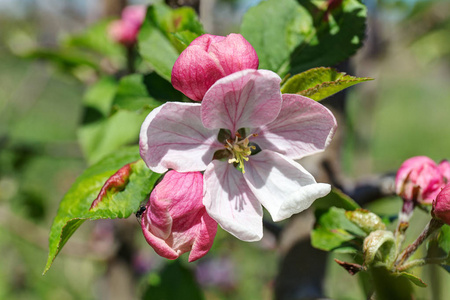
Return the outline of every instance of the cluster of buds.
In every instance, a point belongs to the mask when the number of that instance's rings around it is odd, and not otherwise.
[[[109,35],[112,40],[125,46],[130,47],[136,43],[137,39],[137,35],[142,24],[145,18],[147,7],[143,5],[132,5],[124,8],[122,12],[121,19],[112,22],[109,26],[108,31]]]
[[[436,197],[449,180],[450,178],[450,164],[446,159],[438,164],[437,164],[431,159],[425,156],[416,156],[405,161],[398,170],[396,178],[396,193],[404,199],[404,201],[412,201],[416,203],[427,204],[431,204]]]

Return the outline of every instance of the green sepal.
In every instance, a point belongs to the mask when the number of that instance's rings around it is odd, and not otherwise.
[[[406,278],[411,282],[417,286],[420,287],[427,287],[427,285],[422,279],[417,276],[414,275],[410,273],[405,272],[401,272],[400,274],[399,272],[399,276]]]

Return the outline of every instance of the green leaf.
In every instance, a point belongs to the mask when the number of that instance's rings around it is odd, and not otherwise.
[[[77,67],[86,67],[90,68],[94,70],[99,70],[100,68],[94,58],[86,54],[76,50],[72,49],[60,49],[56,50],[46,49],[37,49],[24,54],[22,57],[35,60],[38,59],[43,59],[49,61],[54,64],[63,71],[70,72],[74,71]]]
[[[83,123],[89,123],[99,119],[107,117],[110,111],[111,105],[117,90],[117,84],[116,80],[110,77],[101,77],[96,83],[89,87],[85,94],[83,98],[83,105],[90,110],[85,111],[85,114]]]
[[[114,152],[122,146],[133,143],[137,143],[141,126],[144,120],[150,111],[151,110],[143,110],[139,113],[124,110],[120,110],[107,119],[103,119],[99,121],[85,125],[78,130],[78,138],[83,152],[86,157],[89,164],[93,164],[103,158],[104,156]]]
[[[349,247],[354,249],[357,245],[357,243],[347,243],[356,239],[360,239],[366,235],[366,233],[348,219],[345,214],[345,210],[341,208],[332,207],[324,212],[316,210],[316,224],[311,234],[311,240],[312,246],[322,250],[328,251],[337,250],[338,248],[345,247],[345,251],[348,251]]]
[[[120,109],[139,111],[143,109],[153,109],[168,101],[182,101],[182,94],[174,89],[172,85],[155,73],[145,75],[141,74],[134,74],[123,77],[119,83],[116,95],[113,102],[113,107],[115,110]]]
[[[49,242],[49,254],[44,273],[48,271],[52,263],[66,242],[86,219],[126,218],[138,210],[141,202],[147,197],[160,174],[155,174],[148,169],[142,160],[137,161],[140,158],[138,146],[126,148],[116,151],[99,162],[85,170],[82,175],[78,178],[61,201],[57,214],[54,220],[50,231]],[[99,203],[95,209],[89,210],[94,199],[96,198],[107,179],[123,166],[134,161],[138,162],[132,164],[127,183],[122,190],[111,192]]]
[[[346,242],[353,240],[355,236],[342,229],[329,229],[321,227],[314,229],[311,233],[311,242],[313,247],[323,250],[327,251],[331,251],[335,250],[341,253],[348,253],[355,252],[355,249],[351,247],[345,247],[345,250],[342,249]]]
[[[313,19],[306,9],[294,0],[270,0],[260,2],[259,4],[249,9],[244,16],[241,28],[241,33],[252,45],[255,49],[258,55],[261,69],[268,69],[276,72],[283,77],[290,69],[290,57],[292,52],[300,45],[307,42],[314,33]]]
[[[333,188],[330,193],[326,196],[317,200],[313,203],[313,207],[317,210],[326,210],[332,207],[342,208],[346,210],[355,210],[361,207],[352,199],[337,188]]]
[[[405,278],[406,278],[416,285],[416,286],[421,287],[427,287],[427,284],[420,278],[412,274],[406,272],[402,272],[398,275]]]
[[[361,82],[372,80],[372,78],[358,78],[353,76],[347,75],[332,68],[319,67],[301,73],[287,79],[281,88],[282,93],[299,94],[310,98],[319,101],[324,99],[344,89]]]
[[[191,270],[182,265],[178,260],[167,262],[163,269],[158,273],[152,273],[149,277],[149,285],[146,289],[142,298],[143,300],[164,299],[204,300],[204,296],[200,287],[197,282],[194,275]],[[174,288],[174,283],[176,283],[176,288]]]
[[[343,0],[339,6],[334,8],[329,7],[330,1],[324,0],[312,1],[300,0],[300,4],[294,0],[269,0],[261,2],[245,14],[241,28],[241,33],[253,46],[258,54],[260,61],[260,68],[273,70],[283,77],[288,73],[299,73],[314,67],[334,65],[348,58],[355,53],[357,49],[361,47],[365,32],[366,8],[359,0]]]
[[[145,75],[139,74],[133,74],[124,77],[120,80],[117,91],[116,95],[113,102],[113,107],[115,110],[122,109],[134,111],[138,111],[144,108],[151,109],[155,108],[163,103],[156,100],[149,96],[145,85],[143,81]]]
[[[354,211],[346,211],[346,217],[355,224],[368,234],[373,231],[378,230],[385,230],[386,226],[383,222],[381,218],[377,215],[367,210],[363,209],[357,209]]]
[[[202,26],[195,13],[191,8],[185,7],[173,10],[164,4],[156,4],[149,7],[146,18],[140,30],[138,38],[139,53],[151,66],[160,76],[169,81],[170,81],[172,68],[181,51],[184,50],[188,41],[193,39],[194,36],[198,36],[204,33]]]
[[[64,46],[69,48],[74,47],[92,51],[96,52],[103,55],[112,56],[124,56],[124,48],[119,44],[115,42],[109,37],[108,32],[108,27],[111,21],[112,20],[103,20],[94,24],[83,32],[79,34],[68,37],[63,43]]]

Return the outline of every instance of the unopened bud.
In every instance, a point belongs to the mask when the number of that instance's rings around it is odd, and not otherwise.
[[[393,233],[391,231],[381,230],[377,230],[372,232],[365,238],[363,246],[364,262],[364,266],[373,265],[379,263],[386,265],[388,267],[390,267],[394,261],[395,257],[395,241]]]
[[[385,230],[386,226],[385,225],[379,216],[367,210],[363,209],[358,209],[354,211],[348,211],[345,213],[347,218],[351,221],[357,225],[364,231],[369,234],[373,231],[378,230]]]
[[[450,225],[450,184],[447,184],[441,191],[433,202],[432,214],[435,218],[439,219],[445,223],[449,225]]]

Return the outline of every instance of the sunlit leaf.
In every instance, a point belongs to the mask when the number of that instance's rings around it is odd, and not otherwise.
[[[332,68],[318,67],[293,76],[287,79],[281,88],[282,93],[299,94],[318,101],[322,100],[340,91],[361,82],[372,80],[371,78],[358,78],[353,76],[347,75]]]
[[[85,170],[82,175],[78,178],[61,201],[58,211],[51,228],[49,238],[49,254],[44,273],[48,271],[52,263],[67,241],[86,219],[126,218],[138,210],[141,202],[147,197],[160,175],[152,172],[147,168],[142,160],[139,160],[139,152],[138,147],[129,147],[115,152],[99,162]],[[95,209],[90,210],[92,202],[96,198],[107,179],[115,173],[120,168],[127,164],[137,161],[131,165],[126,184],[122,189],[108,192],[107,196],[99,203]]]
[[[260,68],[273,70],[283,77],[288,73],[295,74],[318,66],[331,66],[347,59],[357,51],[362,45],[365,33],[366,7],[358,0],[344,0],[340,3],[325,0],[311,1],[302,0],[298,1],[292,0],[269,0],[261,2],[246,13],[241,28],[241,33],[253,46],[257,52],[260,60]]]
[[[181,51],[187,46],[186,43],[194,37],[204,33],[201,23],[199,22],[194,10],[188,7],[184,7],[174,10],[164,4],[156,4],[149,7],[146,18],[141,28],[138,39],[139,53],[151,66],[160,76],[169,81],[170,81],[172,68]]]
[[[316,209],[316,223],[311,235],[311,240],[312,246],[322,250],[329,251],[336,250],[341,247],[345,248],[343,252],[347,252],[352,248],[356,249],[359,244],[357,243],[348,243],[356,239],[360,239],[367,234],[345,216],[345,210],[341,208],[332,207],[325,212],[317,211]]]

